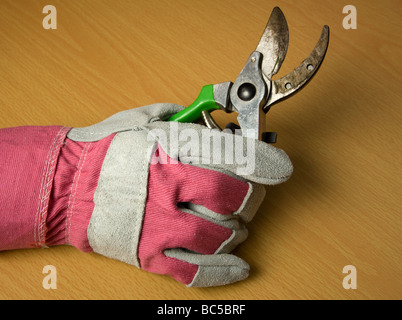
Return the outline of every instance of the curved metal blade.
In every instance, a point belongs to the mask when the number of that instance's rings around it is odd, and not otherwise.
[[[289,32],[287,23],[283,13],[278,7],[275,7],[272,12],[264,32],[256,50],[263,54],[262,71],[265,76],[269,79],[278,72],[285,58],[287,52],[289,40]]]
[[[271,95],[264,109],[264,113],[268,111],[271,105],[291,95],[302,88],[314,75],[319,68],[325,56],[329,42],[329,26],[324,26],[319,40],[314,49],[308,58],[302,62],[300,66],[288,75],[278,80],[271,82],[273,83],[272,88]]]

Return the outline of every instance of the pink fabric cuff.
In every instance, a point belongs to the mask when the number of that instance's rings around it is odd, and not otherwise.
[[[45,242],[46,230],[46,222],[50,195],[58,157],[69,128],[55,126],[51,127],[26,127],[0,129],[0,250],[4,250],[43,246]]]
[[[92,251],[87,239],[87,229],[94,206],[93,199],[105,155],[112,140],[113,135],[98,142],[86,143],[77,143],[65,137],[71,128],[55,126],[50,127],[24,127],[0,129],[0,250],[6,250],[66,244],[70,244],[85,252]]]
[[[88,241],[87,232],[88,226],[94,207],[93,197],[97,186],[103,161],[114,135],[112,135],[98,142],[76,142],[67,138],[64,145],[61,150],[59,159],[56,170],[53,189],[50,197],[49,210],[47,221],[48,231],[45,243],[49,246],[69,244],[85,252],[91,252],[92,250]]]

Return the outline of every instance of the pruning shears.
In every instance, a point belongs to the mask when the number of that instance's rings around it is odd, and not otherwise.
[[[226,127],[233,130],[240,129],[241,135],[270,143],[276,143],[276,132],[265,132],[265,122],[266,114],[274,104],[288,97],[301,89],[317,72],[325,56],[329,42],[329,27],[325,24],[318,42],[308,58],[303,61],[299,67],[289,74],[278,80],[272,80],[273,76],[278,73],[287,53],[289,38],[289,32],[288,25],[283,13],[279,8],[275,7],[271,15],[261,39],[256,49],[251,54],[235,82],[227,82],[203,87],[199,96],[189,107],[171,117],[168,121],[187,122],[193,122],[202,121],[208,127],[212,129],[220,129],[209,113],[215,110],[223,110],[229,113],[234,112],[238,113],[237,119],[239,126],[231,123]]]

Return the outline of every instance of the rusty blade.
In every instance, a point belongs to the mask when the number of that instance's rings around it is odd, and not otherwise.
[[[272,81],[271,95],[264,108],[264,112],[268,111],[271,105],[291,95],[302,88],[317,72],[325,56],[329,42],[329,26],[324,26],[319,40],[309,57],[301,63],[301,65],[288,75],[278,80]]]
[[[256,50],[263,54],[262,71],[265,76],[269,79],[278,72],[285,58],[287,52],[289,40],[289,32],[287,23],[283,13],[279,7],[275,7],[272,12],[264,32]]]

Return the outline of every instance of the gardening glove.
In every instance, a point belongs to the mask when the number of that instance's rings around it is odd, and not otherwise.
[[[95,252],[157,274],[167,274],[188,286],[202,287],[228,284],[247,278],[249,271],[248,263],[229,253],[248,236],[244,224],[252,219],[266,194],[263,185],[275,185],[288,179],[292,172],[291,162],[283,151],[263,142],[207,128],[201,125],[165,122],[173,115],[184,108],[171,104],[156,104],[121,112],[100,123],[86,128],[44,127],[21,127],[0,130],[0,180],[0,250],[69,244],[85,252]]]

